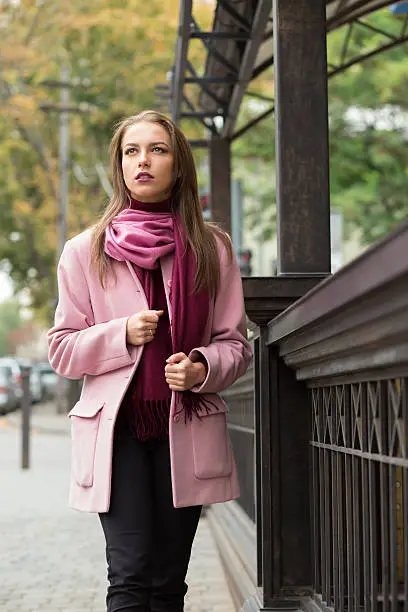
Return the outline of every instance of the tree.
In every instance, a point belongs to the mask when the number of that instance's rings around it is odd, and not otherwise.
[[[408,99],[406,95],[408,87],[408,59],[405,48],[401,46],[361,64],[357,64],[329,81],[330,174],[331,202],[333,207],[340,208],[344,215],[346,231],[359,230],[362,242],[368,244],[385,235],[408,215],[407,183],[408,179]],[[273,141],[273,118],[271,117],[234,144],[234,173],[243,181],[246,194],[250,203],[247,212],[253,227],[267,240],[275,233],[276,216],[273,171],[275,156]],[[362,27],[352,38],[348,53],[351,57],[374,48],[382,41],[383,35]],[[372,15],[366,19],[374,28],[396,33],[401,27],[400,21],[386,9]],[[342,51],[346,27],[328,36],[328,63],[336,63]]]
[[[330,81],[329,92],[330,110],[331,195],[332,205],[341,209],[348,229],[356,228],[360,231],[362,242],[368,244],[385,235],[408,215],[408,201],[406,197],[408,176],[408,149],[407,145],[408,101],[406,95],[408,83],[408,59],[405,48],[401,46],[356,66]],[[370,21],[373,26],[391,33],[401,27],[398,19],[387,10],[371,15]],[[359,51],[368,51],[381,42],[381,34],[361,29],[355,43],[360,46]],[[341,32],[329,36],[329,54],[335,57],[342,42]],[[351,54],[358,50],[352,48]]]
[[[21,327],[22,322],[20,314],[20,307],[18,302],[14,299],[0,303],[0,357],[9,354],[10,350],[8,339],[11,333],[17,330]]]
[[[73,235],[95,222],[106,203],[107,197],[95,168],[106,166],[108,145],[114,124],[123,117],[155,105],[155,84],[166,82],[166,74],[173,64],[178,19],[178,0],[152,0],[147,4],[139,0],[95,0],[88,4],[78,0],[41,3],[28,0],[20,3],[9,3],[2,7],[0,50],[0,161],[2,168],[0,179],[0,261],[7,261],[17,292],[23,288],[30,290],[33,308],[49,323],[52,316],[56,293],[55,279],[56,221],[59,184],[58,169],[58,115],[51,112],[45,115],[40,109],[41,103],[59,103],[59,89],[45,86],[45,82],[58,80],[62,61],[69,65],[75,87],[71,91],[72,106],[83,109],[85,103],[86,113],[71,115],[72,170],[70,180],[69,234]],[[198,8],[199,17],[208,18],[212,9],[203,3]],[[192,55],[199,59],[205,51],[198,50]]]

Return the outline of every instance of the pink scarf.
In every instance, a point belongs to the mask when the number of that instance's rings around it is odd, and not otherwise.
[[[157,284],[158,277],[162,287],[161,273],[157,274],[161,258],[174,253],[174,258],[170,298],[172,309],[171,342],[166,342],[165,331],[160,333],[160,324],[155,338],[152,342],[145,345],[143,357],[137,373],[138,403],[143,402],[145,412],[147,407],[150,412],[167,401],[171,394],[164,377],[165,359],[163,359],[163,350],[166,344],[172,346],[172,353],[183,352],[187,355],[202,344],[203,336],[209,313],[209,296],[207,291],[194,292],[196,264],[194,255],[186,240],[180,217],[172,212],[170,200],[157,203],[142,203],[132,199],[132,208],[125,209],[114,218],[106,230],[105,239],[105,252],[111,257],[119,261],[127,260],[132,262],[144,288],[150,309],[161,309],[153,302],[160,289]],[[186,418],[191,418],[193,412],[198,412],[200,397],[189,390],[177,394],[178,411],[184,407]],[[151,421],[146,425],[146,429],[153,429],[147,437],[152,437],[154,427]]]

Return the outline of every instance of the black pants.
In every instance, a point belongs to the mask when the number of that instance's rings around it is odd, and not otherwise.
[[[111,502],[109,513],[99,514],[105,536],[109,584],[107,596],[107,612],[182,612],[184,608],[184,597],[187,591],[185,580],[193,542],[201,511],[201,506],[174,509],[172,501],[169,447],[168,441],[157,441],[141,442],[127,434],[119,434],[114,442]]]

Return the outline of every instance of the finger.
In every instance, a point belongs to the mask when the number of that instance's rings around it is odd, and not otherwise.
[[[187,369],[185,367],[183,361],[178,364],[166,366],[165,370],[165,374],[174,376],[174,375],[182,377],[185,377]]]
[[[177,384],[170,384],[169,387],[172,391],[182,391],[186,390],[185,387],[185,385]]]
[[[155,330],[154,330],[146,329],[148,330],[143,330],[143,336],[144,338],[153,339],[155,338]]]
[[[142,314],[144,316],[151,316],[156,317],[156,318],[161,316],[164,314],[164,310],[145,310],[147,311],[142,311],[141,315]]]
[[[167,374],[171,374],[178,373],[180,370],[180,366],[179,364],[171,365],[169,364],[165,366],[165,373]]]
[[[148,311],[145,313],[141,313],[139,319],[142,324],[149,323],[155,323],[157,324],[159,320],[159,316],[152,311]]]
[[[179,363],[187,358],[186,354],[185,354],[181,352],[171,355],[166,361],[166,363],[170,364],[174,364]]]
[[[173,375],[168,375],[170,376],[166,376],[166,380],[168,383],[177,384],[183,384],[185,381],[184,377],[181,377]]]
[[[163,310],[159,311],[147,310],[149,311],[144,311],[140,313],[139,314],[139,320],[143,323],[158,323],[160,317],[164,314]]]

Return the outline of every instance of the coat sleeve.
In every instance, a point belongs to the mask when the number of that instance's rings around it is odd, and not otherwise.
[[[106,322],[95,324],[88,283],[76,251],[68,240],[65,246],[58,265],[58,287],[59,297],[55,315],[54,326],[48,331],[49,360],[52,367],[59,374],[67,378],[78,379],[87,374],[98,375],[132,364],[135,358],[134,351],[129,349],[126,343],[126,325],[128,317],[118,318]]]
[[[226,247],[221,245],[220,252],[220,284],[215,300],[213,322],[210,341],[209,345],[196,348],[188,355],[192,361],[205,360],[207,367],[207,376],[201,386],[196,386],[190,390],[200,393],[217,393],[223,391],[244,374],[252,358],[252,350],[247,338],[247,332],[242,283],[238,263],[234,254],[231,262]]]

